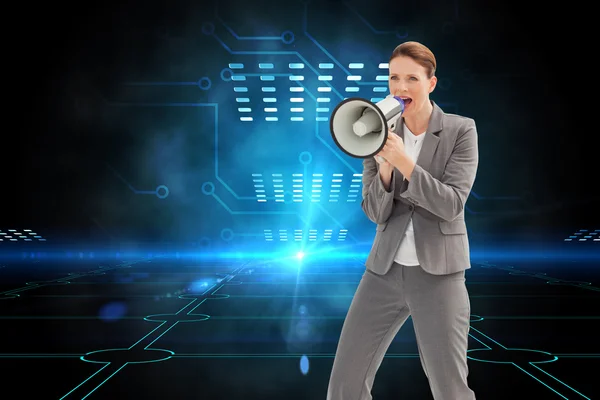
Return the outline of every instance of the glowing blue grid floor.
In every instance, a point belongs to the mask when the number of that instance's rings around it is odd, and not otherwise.
[[[154,259],[99,265],[91,260],[62,263],[35,261],[1,265],[0,314],[3,328],[0,334],[0,363],[5,390],[21,391],[20,378],[35,379],[36,384],[26,388],[28,394],[37,398],[68,399],[151,398],[248,399],[323,399],[343,319],[364,269],[361,259],[340,265],[329,262],[292,261],[267,263],[215,262]],[[467,276],[473,314],[470,341],[469,382],[480,399],[532,398],[547,399],[593,399],[599,394],[590,372],[600,369],[597,321],[600,317],[600,289],[590,282],[574,279],[579,271],[589,279],[592,267],[573,263],[568,277],[559,275],[566,270],[547,262],[539,264],[520,263],[518,267],[492,263],[474,264]],[[420,364],[410,318],[393,342],[379,372],[372,392],[375,399],[400,398],[431,399],[427,381]]]

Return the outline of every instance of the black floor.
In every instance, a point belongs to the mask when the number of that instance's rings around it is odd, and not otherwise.
[[[328,379],[343,319],[364,268],[361,260],[340,263],[302,261],[274,262],[204,261],[160,258],[126,261],[101,262],[83,258],[79,260],[50,260],[26,259],[19,262],[0,262],[0,369],[4,393],[20,393],[17,397],[44,399],[325,399]],[[475,263],[467,275],[473,316],[470,341],[469,382],[479,399],[595,399],[600,393],[597,374],[600,369],[600,270],[588,261],[547,261],[542,262],[496,263]],[[419,359],[410,318],[393,342],[380,369],[372,392],[374,399],[432,399]]]

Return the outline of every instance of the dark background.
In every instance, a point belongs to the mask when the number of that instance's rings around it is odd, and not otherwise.
[[[356,203],[309,205],[263,205],[233,197],[225,185],[244,196],[254,196],[250,173],[302,173],[297,153],[310,150],[314,159],[306,173],[348,173],[347,167],[314,135],[315,123],[240,123],[231,82],[222,81],[220,73],[230,63],[272,62],[284,66],[298,57],[233,55],[202,29],[212,22],[217,36],[235,50],[295,50],[313,65],[332,61],[322,49],[341,62],[385,63],[394,47],[406,39],[428,44],[438,59],[440,84],[431,97],[446,110],[476,119],[481,163],[466,215],[473,260],[468,279],[472,307],[470,349],[481,349],[486,338],[493,355],[528,368],[525,374],[515,366],[470,360],[470,381],[479,398],[551,398],[555,389],[575,399],[574,389],[593,397],[589,371],[597,369],[595,330],[598,306],[598,242],[563,241],[575,231],[600,229],[597,140],[595,13],[575,1],[557,4],[516,1],[352,1],[348,4],[377,30],[409,33],[406,38],[374,32],[340,1],[309,1],[306,35],[302,23],[303,2],[221,2],[220,17],[240,36],[279,35],[287,29],[295,33],[294,44],[236,39],[215,16],[215,2],[113,2],[58,4],[12,3],[3,7],[4,128],[1,144],[3,178],[0,229],[34,229],[47,242],[0,242],[2,324],[0,356],[7,384],[34,375],[37,384],[27,389],[57,398],[78,387],[71,397],[79,398],[110,378],[93,396],[172,398],[323,398],[342,322],[364,264],[343,246],[368,251],[375,228]],[[219,292],[239,297],[205,302],[196,312],[212,315],[208,322],[181,323],[161,339],[160,347],[178,352],[179,359],[131,366],[111,377],[109,369],[94,375],[101,367],[77,358],[86,352],[130,346],[156,327],[145,316],[174,312],[190,299],[177,296],[218,286],[224,276],[241,272],[236,281]],[[396,340],[396,349],[412,358],[386,358],[373,388],[374,397],[404,393],[421,399],[428,395],[428,383],[419,365],[412,327],[407,323]],[[295,256],[297,243],[264,242],[263,229],[344,228],[366,247],[344,241],[328,261],[309,255],[327,244],[309,244],[304,262],[273,256],[276,251]],[[113,102],[219,103],[220,183],[215,176],[213,109],[115,107]],[[191,247],[230,251],[250,249],[252,255],[229,259],[210,252],[191,252],[191,257],[152,258],[163,249]],[[532,353],[508,351],[498,345],[552,352],[560,360],[534,367]],[[206,92],[193,85],[124,86],[124,82],[192,82],[208,76],[213,84]],[[295,350],[311,352],[310,376],[299,376]],[[127,183],[142,191],[165,184],[171,193],[165,198],[132,192]],[[111,356],[117,361],[137,360],[149,338],[133,351]],[[304,322],[312,327],[308,339],[297,339],[294,332]],[[310,222],[304,226],[295,215],[264,214],[264,210],[297,212]],[[202,184],[213,181],[220,201],[202,192]],[[41,256],[30,248],[57,248],[57,258]],[[346,79],[336,68],[333,84],[342,94]],[[307,306],[311,317],[290,319],[301,305]],[[320,124],[320,135],[333,147],[327,123]],[[123,254],[147,244],[154,254]],[[250,354],[250,358],[211,357],[216,354]],[[358,170],[361,162],[340,156]],[[240,235],[224,240],[227,228]],[[107,247],[117,250],[103,253],[90,250]],[[254,216],[230,211],[259,211]],[[316,76],[306,68],[307,82]]]
[[[135,196],[107,167],[108,163],[138,187],[157,187],[154,172],[136,158],[151,138],[147,133],[148,118],[106,106],[106,101],[116,101],[123,93],[119,85],[126,80],[195,80],[208,72],[215,92],[222,83],[217,74],[230,60],[216,41],[200,32],[204,21],[214,21],[214,3],[155,1],[35,6],[33,12],[24,4],[11,6],[16,21],[3,50],[10,60],[4,62],[6,127],[3,135],[4,171],[2,227],[31,225],[61,240],[101,243],[117,230],[122,240],[152,240],[184,241],[201,236],[220,241],[218,228],[238,217],[224,216],[222,208],[213,200],[207,203],[199,188],[205,178],[195,179],[195,189],[171,190],[169,201],[160,202],[155,196]],[[437,89],[431,97],[438,101],[458,101],[459,113],[476,119],[480,140],[480,167],[474,190],[485,196],[519,196],[522,200],[507,206],[505,202],[486,202],[485,214],[469,215],[470,227],[478,232],[562,240],[577,229],[600,227],[596,174],[598,163],[593,90],[595,75],[594,52],[590,43],[593,27],[590,11],[573,3],[554,8],[545,3],[457,1],[351,2],[371,24],[384,31],[400,24],[411,33],[406,40],[418,40],[430,46],[438,58],[438,76],[452,80],[450,90]],[[402,39],[367,35],[354,48],[343,35],[358,30],[359,22],[340,13],[342,2],[309,2],[309,31],[337,57],[372,45],[382,62]],[[264,21],[300,21],[301,1],[278,7],[275,2],[230,3],[223,3],[221,12],[242,35],[264,35]],[[168,155],[180,174],[192,169],[209,177],[213,161],[202,161],[207,151]],[[174,92],[152,91],[149,97],[180,101],[218,101],[219,96],[176,87]],[[224,31],[218,32],[233,47],[244,47]],[[294,29],[298,46],[305,42],[300,28]],[[269,144],[256,139],[255,152]],[[329,140],[328,123],[323,125],[322,136]],[[358,206],[353,205],[353,212],[365,221]],[[225,170],[232,160],[224,158],[221,164]],[[283,126],[276,134],[289,134],[289,129]],[[182,73],[172,72],[174,62]],[[128,93],[129,98],[149,99]],[[481,203],[469,200],[475,208]],[[193,226],[184,225],[192,218]]]

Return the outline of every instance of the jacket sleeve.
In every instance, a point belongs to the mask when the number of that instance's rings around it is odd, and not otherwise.
[[[458,136],[453,150],[440,181],[436,178],[417,164],[412,173],[407,187],[400,196],[446,221],[454,220],[463,212],[466,202],[474,183],[478,166],[478,137],[475,122],[470,118]]]
[[[397,170],[393,169],[390,186],[389,190],[386,190],[379,173],[379,165],[373,157],[363,160],[362,191],[362,198],[361,207],[368,218],[374,223],[379,224],[386,222],[389,218],[392,212],[394,205],[395,177]]]

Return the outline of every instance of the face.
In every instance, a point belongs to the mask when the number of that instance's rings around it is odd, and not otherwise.
[[[411,58],[404,56],[400,56],[391,60],[389,64],[389,88],[391,94],[401,97],[405,102],[405,107],[404,116],[416,115],[422,110],[427,110],[430,106],[429,99],[429,95],[435,88],[437,80],[435,76],[430,79],[427,76],[426,69]]]

